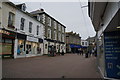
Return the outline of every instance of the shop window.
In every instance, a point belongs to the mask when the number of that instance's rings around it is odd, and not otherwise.
[[[0,43],[4,43],[4,39],[0,38]]]
[[[63,47],[64,46],[61,46],[61,50]]]
[[[5,43],[12,43],[12,40],[10,39],[5,39]]]
[[[39,26],[37,26],[37,35],[39,35]]]
[[[47,44],[45,44],[45,49],[47,49]]]
[[[24,30],[24,26],[25,20],[24,18],[21,18],[21,21],[20,30]]]
[[[8,23],[8,27],[12,28],[16,28],[13,26],[14,22],[14,17],[15,15],[11,12],[9,12]]]
[[[28,44],[26,46],[26,54],[32,53],[31,52],[31,46],[32,45]]]
[[[57,49],[59,49],[59,45],[57,45]]]
[[[32,33],[32,24],[34,23],[30,22],[29,23],[29,32]]]

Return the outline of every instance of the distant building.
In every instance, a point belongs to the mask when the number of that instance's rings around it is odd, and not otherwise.
[[[31,12],[32,15],[41,21],[41,23],[43,23],[45,27],[44,28],[44,54],[48,54],[48,50],[49,51],[51,46],[54,46],[55,49],[54,49],[56,53],[61,53],[63,50],[65,54],[66,52],[65,37],[65,29],[66,27],[55,19],[45,12],[44,9],[39,9],[41,10],[38,10]]]
[[[85,40],[88,42],[88,51],[91,51],[91,53],[93,49],[94,51],[95,46],[95,42],[96,38],[95,40],[96,37],[89,37]]]
[[[78,51],[81,47],[81,38],[79,34],[73,33],[73,31],[69,32],[66,32],[66,49],[67,53],[77,53]]]
[[[86,40],[81,40],[81,44],[82,48],[87,48],[89,45],[88,41]]]

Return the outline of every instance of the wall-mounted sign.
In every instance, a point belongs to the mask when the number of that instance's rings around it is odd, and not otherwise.
[[[108,32],[104,33],[105,38],[104,36],[105,51],[105,63],[106,67],[105,65],[107,77],[111,78],[115,78],[120,79],[120,32],[118,31],[115,32]]]
[[[8,35],[10,35],[10,32],[4,30],[0,30],[0,33]]]
[[[34,37],[27,36],[27,40],[30,41],[34,42],[38,42],[38,38],[34,38]]]

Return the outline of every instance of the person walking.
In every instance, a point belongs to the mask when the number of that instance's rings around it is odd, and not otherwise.
[[[64,52],[63,49],[61,55],[64,56]]]

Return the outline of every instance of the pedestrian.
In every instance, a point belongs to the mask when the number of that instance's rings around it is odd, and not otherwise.
[[[61,55],[64,56],[64,52],[63,49]]]
[[[95,57],[97,57],[97,49],[95,49],[94,54]]]
[[[89,51],[87,51],[85,55],[85,58],[88,58]]]

